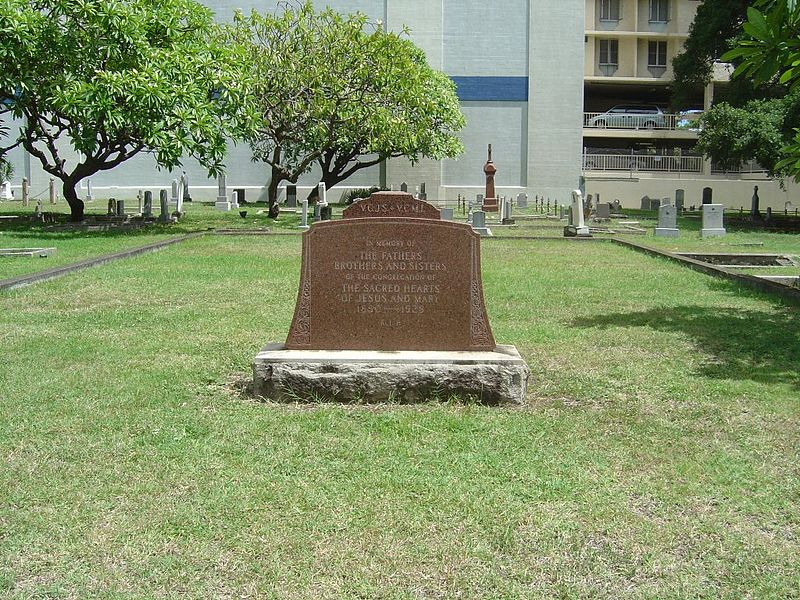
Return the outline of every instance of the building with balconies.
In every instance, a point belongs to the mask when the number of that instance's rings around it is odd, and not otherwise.
[[[714,200],[730,207],[749,206],[753,185],[758,185],[763,205],[782,209],[797,193],[797,186],[787,182],[783,189],[779,182],[770,180],[757,164],[744,165],[734,173],[718,170],[695,150],[699,129],[699,117],[713,102],[716,90],[730,82],[730,65],[718,63],[714,65],[712,80],[704,90],[697,90],[691,110],[677,114],[670,111],[671,84],[673,80],[672,59],[681,52],[700,2],[696,0],[585,0],[584,118],[582,170],[588,193],[600,193],[603,200],[619,199],[625,206],[636,207],[644,195],[654,198],[674,197],[676,189],[685,189],[687,205],[700,204],[703,187],[714,189]]]

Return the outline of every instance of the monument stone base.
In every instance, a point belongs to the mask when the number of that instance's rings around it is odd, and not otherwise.
[[[589,227],[578,227],[571,225],[569,225],[564,228],[564,237],[592,237]]]
[[[226,196],[221,196],[223,197],[218,197],[215,203],[215,209],[222,211],[230,211],[232,207],[230,202]]]
[[[484,404],[523,403],[530,370],[513,345],[499,345],[491,352],[449,351],[365,351],[343,350],[287,350],[283,344],[269,344],[257,355],[253,364],[255,394],[277,401],[314,400],[349,402],[392,402],[405,403],[436,399],[446,400],[452,396],[471,397]]]
[[[654,235],[658,237],[679,237],[680,233],[679,229],[675,228],[655,228]]]
[[[701,237],[705,238],[706,237],[713,237],[726,235],[726,229],[722,228],[709,228],[707,229],[701,229]]]

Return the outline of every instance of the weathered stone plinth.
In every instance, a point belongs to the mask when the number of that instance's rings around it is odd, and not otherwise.
[[[484,404],[523,403],[530,371],[514,346],[499,344],[493,352],[459,351],[407,351],[287,350],[283,344],[269,344],[257,355],[253,365],[255,394],[277,401],[316,400],[350,402],[395,402],[406,403],[439,398],[445,400],[454,395],[475,399]]]

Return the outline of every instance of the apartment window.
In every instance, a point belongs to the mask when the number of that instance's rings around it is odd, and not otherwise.
[[[618,40],[612,39],[601,39],[599,42],[599,64],[601,72],[605,75],[608,76],[612,75],[617,69],[618,65]]]
[[[667,22],[669,19],[669,0],[649,0],[649,22]]]
[[[600,21],[620,21],[620,0],[600,0]]]
[[[666,68],[667,64],[667,41],[650,41],[648,45],[648,67],[661,67]]]
[[[662,77],[666,71],[667,61],[667,41],[650,41],[648,44],[648,71],[655,77]]]

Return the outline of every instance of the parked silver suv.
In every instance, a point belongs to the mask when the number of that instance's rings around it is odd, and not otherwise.
[[[588,127],[607,128],[639,128],[653,129],[666,127],[666,119],[660,107],[653,105],[618,105],[601,114],[589,119]]]

